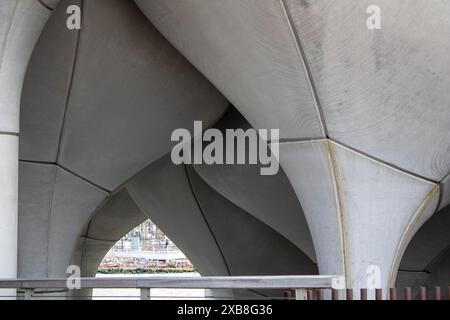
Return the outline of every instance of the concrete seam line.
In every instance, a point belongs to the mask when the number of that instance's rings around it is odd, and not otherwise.
[[[440,182],[434,180],[415,173],[413,172],[397,166],[393,164],[383,160],[361,151],[332,138],[328,138],[328,140],[337,145],[352,152],[357,154],[362,157],[367,158],[367,159],[375,162],[385,167],[387,167],[395,171],[397,171],[407,175],[426,182],[435,184]]]
[[[59,164],[56,164],[56,166],[83,181],[100,190],[104,192],[109,196],[111,193],[111,191],[97,184],[86,178],[63,166]]]
[[[46,3],[43,2],[43,0],[35,0],[45,8],[50,11],[53,11],[54,9],[46,4]]]
[[[231,271],[227,262],[224,254],[220,245],[205,215],[200,203],[194,190],[190,176],[188,170],[188,166],[184,163],[184,167],[187,180],[189,187],[195,202],[206,225],[218,249],[220,254],[221,255],[225,266],[229,275],[231,276]]]
[[[268,139],[267,144],[279,143],[277,144],[292,144],[301,143],[318,142],[322,142],[326,140],[326,138],[283,138],[276,141],[269,140]]]
[[[49,277],[49,255],[52,225],[53,207],[55,192],[57,177],[57,165],[52,168],[54,171],[52,190],[52,194],[50,198],[50,201],[49,206],[50,204],[49,210],[47,214],[48,221],[47,226],[47,240],[46,247],[47,245],[46,252],[46,276]]]
[[[337,209],[338,223],[338,229],[340,236],[341,244],[343,269],[346,285],[346,287],[352,288],[350,273],[350,269],[348,263],[348,246],[346,232],[345,203],[343,192],[342,180],[340,174],[339,166],[333,146],[330,140],[326,138],[325,145],[326,146],[329,160],[330,172],[332,176],[332,181]]]
[[[63,170],[80,179],[94,187],[108,194],[110,196],[113,192],[101,186],[82,176],[67,168],[60,164],[52,162],[38,161],[29,160],[19,159],[19,162],[32,164],[39,165],[53,166],[58,167]],[[115,189],[118,190],[119,188]]]
[[[81,236],[80,238],[82,238],[96,241],[103,242],[111,242],[115,243],[119,241],[121,239],[116,240],[106,239],[97,238],[86,234],[86,235]]]
[[[438,201],[437,210],[439,210],[443,202],[444,196],[444,186],[445,186],[444,182],[437,183],[439,184],[439,197]]]
[[[328,136],[328,132],[326,124],[324,117],[323,111],[313,77],[311,69],[309,65],[305,51],[298,31],[294,23],[291,15],[290,10],[285,0],[279,0],[284,15],[296,48],[299,57],[300,63],[306,76],[311,95],[313,100],[316,111],[317,116],[320,124],[322,134],[324,138]]]
[[[13,136],[19,137],[19,133],[15,132],[1,131],[0,130],[0,135]]]
[[[276,143],[280,144],[296,144],[316,142],[320,142],[329,141],[356,154],[369,160],[377,163],[381,165],[389,168],[418,179],[431,183],[435,184],[440,182],[434,180],[415,173],[378,158],[347,145],[339,141],[332,138],[285,138],[280,140],[276,142],[272,141],[267,141],[267,144],[272,144]],[[443,181],[450,177],[449,173],[442,181]]]
[[[402,269],[398,269],[398,272],[413,273],[421,273],[430,274],[430,272],[426,270],[426,267],[425,270],[412,270]]]
[[[443,182],[448,179],[450,179],[450,173],[448,174],[443,178],[441,182]]]
[[[75,75],[77,67],[82,33],[84,28],[84,0],[80,0],[81,9],[82,13],[81,14],[82,18],[81,23],[82,24],[81,28],[78,32],[76,42],[73,62],[70,77],[64,109],[63,118],[60,130],[59,137],[58,145],[57,149],[56,162],[60,162],[59,161],[61,157],[61,152],[65,130],[65,126],[67,118],[68,110],[70,102]]]

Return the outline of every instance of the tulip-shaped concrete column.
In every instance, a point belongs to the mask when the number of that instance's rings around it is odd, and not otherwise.
[[[255,128],[280,128],[280,161],[299,198],[311,231],[320,272],[345,275],[347,287],[367,287],[367,268],[374,264],[381,269],[381,286],[385,289],[394,284],[399,261],[406,245],[418,227],[433,214],[439,204],[439,183],[450,173],[450,132],[449,60],[447,53],[449,21],[442,19],[437,25],[432,18],[450,10],[448,1],[441,0],[425,3],[409,1],[407,6],[394,1],[380,0],[376,3],[381,7],[382,28],[374,30],[367,27],[367,10],[374,2],[367,0],[347,0],[339,1],[259,0],[237,1],[232,0],[188,1],[135,0],[152,22],[239,110]]]
[[[409,241],[422,224],[430,218],[437,208],[439,200],[439,185],[404,172],[377,161],[330,140],[325,139],[315,141],[286,143],[280,144],[280,162],[291,181],[304,210],[313,238],[321,274],[343,274],[346,279],[346,286],[357,290],[361,288],[383,288],[386,297],[387,289],[394,286],[400,260]]]
[[[24,76],[31,53],[42,29],[49,16],[51,11],[35,0],[0,0],[0,208],[0,278],[15,278],[17,274],[17,231],[18,209],[18,156],[20,100]],[[2,295],[9,294],[14,292],[1,291]]]

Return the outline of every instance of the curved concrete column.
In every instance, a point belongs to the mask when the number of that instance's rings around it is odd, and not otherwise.
[[[99,265],[106,254],[115,244],[118,241],[131,230],[148,219],[148,218],[137,206],[125,188],[114,195],[100,208],[96,212],[85,228],[81,235],[72,259],[71,263],[80,266],[83,277],[95,277]]]
[[[319,266],[321,274],[345,274],[347,286],[355,289],[367,287],[367,268],[373,264],[381,268],[381,283],[384,290],[394,285],[399,263],[405,249],[411,238],[420,227],[436,210],[439,200],[439,189],[438,185],[397,170],[328,140],[310,142],[286,143],[280,144],[280,162],[290,179],[299,198],[310,226],[316,251]]]
[[[67,267],[70,263],[73,251],[83,229],[100,203],[107,198],[109,194],[86,181],[55,165],[20,162],[19,205],[19,263],[18,267],[19,277],[27,278],[65,277]]]
[[[127,185],[128,191],[140,209],[186,254],[202,275],[213,275],[222,276],[229,275],[225,262],[212,233],[194,197],[186,176],[186,170],[184,166],[177,166],[172,163],[169,155],[163,157],[137,174]]]
[[[2,208],[0,216],[0,277],[5,278],[15,278],[17,274],[17,251],[18,201],[18,146],[18,137],[13,135],[0,135],[0,190],[0,204]],[[5,293],[0,290],[0,295]]]
[[[171,163],[170,157],[166,156],[146,168],[128,183],[127,188],[139,207],[169,236],[186,255],[202,275],[259,275],[314,274],[318,271],[315,263],[303,252],[281,234],[231,202],[211,188],[196,172],[191,166],[177,166]],[[270,295],[275,294],[279,296],[281,292],[259,292],[258,294]],[[249,292],[234,292],[239,296],[248,296]]]
[[[310,1],[284,0],[309,65],[329,137],[364,153],[411,173],[438,182],[450,173],[450,108],[447,107],[450,101],[449,84],[450,58],[447,54],[449,42],[448,35],[450,20],[443,18],[450,14],[450,3],[445,0],[422,2],[411,0],[401,2],[382,0],[374,2],[370,0],[347,0],[331,2],[327,0]],[[381,8],[382,27],[378,30],[368,30],[366,8],[375,4]]]
[[[17,235],[18,213],[18,147],[20,100],[24,76],[32,50],[45,23],[50,15],[50,11],[36,1],[32,0],[0,0],[0,155],[0,205],[2,209],[0,215],[0,278],[15,278],[17,274]],[[2,290],[0,295],[7,295],[14,292]]]
[[[321,121],[321,114],[315,98],[290,26],[287,23],[284,9],[279,0],[260,1],[256,0],[245,1],[221,0],[204,1],[200,0],[183,1],[145,0],[135,0],[140,8],[164,36],[215,85],[255,128],[283,128],[280,133],[281,138],[320,138],[326,136]]]
[[[192,165],[196,172],[211,188],[231,202],[272,228],[293,243],[309,257],[312,261],[316,262],[314,247],[309,229],[302,208],[290,183],[281,167],[276,175],[266,176],[260,175],[260,165],[203,165]],[[249,124],[236,109],[230,108],[223,117],[214,127],[225,133],[225,129],[241,129],[246,130],[252,127]],[[264,141],[260,140],[260,145],[264,145]],[[226,149],[223,156],[226,157]]]
[[[132,1],[112,0],[85,1],[77,0],[63,0],[54,10],[32,54],[22,93],[21,116],[19,219],[19,272],[22,277],[39,277],[64,276],[75,246],[86,225],[104,201],[132,176],[170,150],[170,135],[174,129],[182,127],[190,128],[194,120],[203,120],[205,127],[217,121],[230,104],[199,72],[161,36]],[[66,26],[68,4],[79,4],[82,9],[82,30],[69,30]]]
[[[367,264],[378,264],[382,270],[382,284],[384,289],[393,284],[400,259],[407,244],[417,230],[439,207],[439,184],[450,172],[449,107],[450,99],[448,73],[448,54],[447,20],[437,25],[432,18],[450,10],[449,2],[443,0],[424,4],[409,0],[407,5],[385,0],[378,3],[383,9],[383,28],[374,32],[366,27],[368,1],[348,0],[331,2],[327,0],[309,1],[284,0],[254,1],[213,0],[206,2],[198,0],[187,1],[136,0],[141,9],[157,28],[236,106],[255,128],[281,128],[281,163],[297,194],[311,230],[321,273],[341,273],[347,275],[347,285],[357,288],[365,285]],[[411,33],[412,19],[421,21]]]
[[[101,207],[96,212],[92,218],[87,224],[78,241],[71,260],[70,264],[79,266],[81,270],[81,277],[95,277],[101,262],[110,249],[125,235],[132,229],[148,219],[136,205],[126,189],[122,189],[114,195]],[[71,297],[78,299],[89,299],[92,295],[92,290],[82,290],[80,291],[71,293]]]
[[[263,222],[228,200],[209,186],[196,172],[192,167],[188,167],[188,178],[192,186],[193,195],[197,198],[199,205],[223,255],[231,276],[246,275],[268,275],[317,274],[317,266],[307,255],[282,235]],[[256,290],[255,293],[270,297],[282,296],[282,290]],[[235,295],[241,297],[249,297],[247,290],[236,290]]]
[[[133,1],[101,0],[95,1],[63,0],[55,10],[40,39],[33,54],[24,89],[21,120],[23,132],[20,154],[21,160],[55,163],[109,191],[113,191],[137,172],[170,151],[172,130],[179,128],[191,128],[194,120],[203,120],[205,128],[215,122],[228,108],[229,102],[180,54],[164,38],[143,15]],[[67,16],[66,6],[75,2],[82,6],[82,30],[68,30],[65,26]]]

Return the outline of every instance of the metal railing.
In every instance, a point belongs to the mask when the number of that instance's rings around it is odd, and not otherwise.
[[[150,278],[134,277],[118,278],[71,278],[69,282],[78,281],[77,290],[84,289],[140,289],[140,300],[151,300],[151,289],[261,289],[282,289],[295,290],[295,298],[298,300],[308,300],[309,289],[330,289],[342,286],[343,277],[339,276],[325,276],[253,276],[221,277],[158,277]],[[0,279],[0,289],[15,289],[23,291],[25,300],[29,300],[33,298],[37,290],[59,290],[70,291],[68,288],[68,279]]]

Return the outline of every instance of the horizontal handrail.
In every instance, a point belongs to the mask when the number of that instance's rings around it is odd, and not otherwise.
[[[320,276],[238,276],[216,277],[159,277],[145,278],[141,277],[111,278],[71,278],[71,280],[80,280],[80,289],[109,288],[136,288],[181,289],[185,288],[196,289],[305,289],[314,288],[321,289],[332,288],[342,281],[342,277],[331,275],[322,275]],[[0,279],[0,288],[17,289],[67,289],[67,279],[59,278],[61,279]]]

